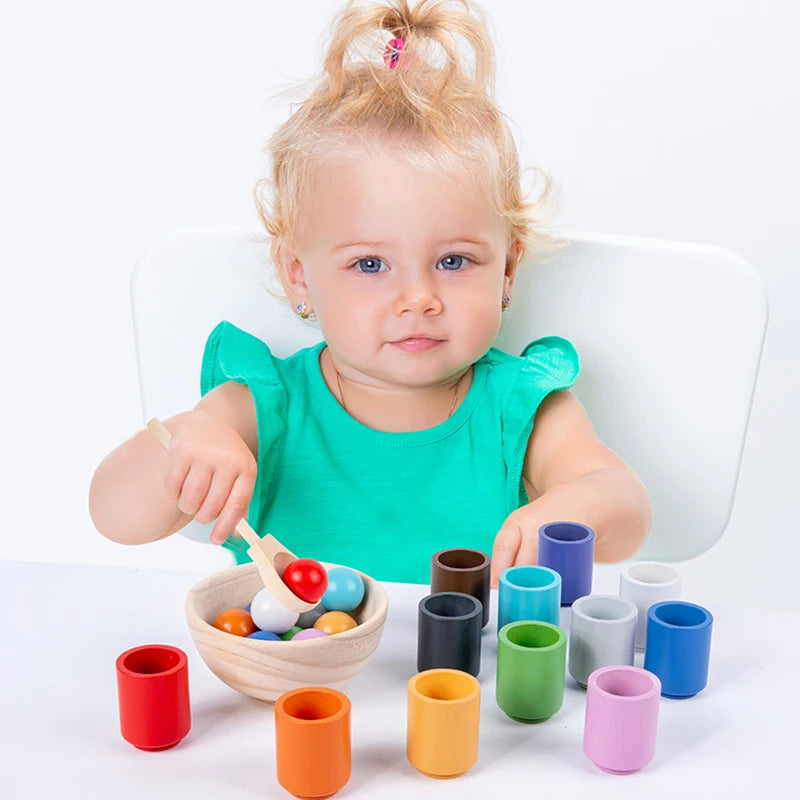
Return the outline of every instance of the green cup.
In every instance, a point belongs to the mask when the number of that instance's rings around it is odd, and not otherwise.
[[[561,708],[563,700],[566,664],[566,634],[560,627],[541,621],[517,621],[506,624],[499,631],[496,676],[496,701],[501,710],[513,719],[523,722],[535,722],[549,718]]]

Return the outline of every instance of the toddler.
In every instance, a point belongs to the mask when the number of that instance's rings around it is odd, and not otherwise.
[[[386,5],[348,3],[336,21],[322,76],[299,107],[271,138],[272,179],[258,186],[259,211],[270,236],[272,260],[291,306],[302,318],[315,317],[325,341],[285,359],[275,358],[264,342],[224,321],[210,333],[201,365],[201,400],[194,408],[164,421],[173,436],[167,452],[145,428],[110,453],[97,468],[90,491],[90,512],[99,532],[120,543],[142,543],[171,535],[193,518],[214,525],[210,540],[231,549],[239,563],[247,560],[247,545],[232,530],[245,514],[260,536],[270,532],[298,555],[349,565],[383,580],[428,582],[431,554],[445,547],[471,547],[492,553],[492,585],[507,566],[536,563],[538,527],[553,520],[578,521],[596,530],[596,560],[615,561],[631,556],[645,540],[651,520],[648,496],[638,477],[596,437],[585,412],[570,390],[579,372],[578,356],[569,341],[553,336],[530,343],[518,357],[492,348],[505,308],[513,301],[515,272],[525,256],[535,257],[547,246],[538,202],[528,202],[521,192],[518,156],[508,125],[492,98],[493,48],[484,22],[469,2],[394,0]]]

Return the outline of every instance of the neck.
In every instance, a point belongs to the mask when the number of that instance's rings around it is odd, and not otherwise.
[[[453,414],[463,400],[469,390],[472,378],[472,367],[438,384],[420,387],[373,385],[350,377],[337,368],[326,347],[322,353],[320,361],[323,377],[329,389],[342,407],[349,415],[368,427],[389,432],[408,432],[422,430],[441,424]]]

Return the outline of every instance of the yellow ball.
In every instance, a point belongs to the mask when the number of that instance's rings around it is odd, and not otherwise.
[[[321,615],[316,621],[312,627],[321,630],[330,635],[333,635],[357,627],[358,624],[354,618],[345,612],[339,611],[330,611]]]

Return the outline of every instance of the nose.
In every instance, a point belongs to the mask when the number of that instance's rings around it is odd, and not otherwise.
[[[425,277],[407,281],[399,286],[393,302],[393,309],[395,314],[413,313],[421,315],[431,316],[438,315],[443,310],[443,305],[438,293],[435,282],[432,278]]]

